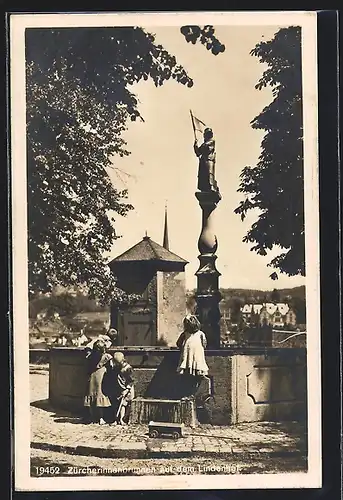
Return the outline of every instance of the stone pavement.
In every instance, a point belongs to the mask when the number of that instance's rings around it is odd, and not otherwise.
[[[55,412],[50,406],[47,397],[48,372],[44,370],[32,370],[30,375],[31,389],[31,447],[35,449],[106,458],[182,458],[198,456],[262,456],[306,456],[306,435],[304,425],[294,422],[282,423],[272,422],[248,423],[231,426],[222,426],[202,425],[192,429],[187,427],[185,437],[175,440],[166,438],[152,439],[148,436],[148,427],[144,425],[134,425],[126,427],[94,424],[83,424],[78,418],[67,412]]]

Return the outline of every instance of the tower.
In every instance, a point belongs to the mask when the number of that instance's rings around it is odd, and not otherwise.
[[[164,228],[163,247],[168,250],[169,250],[169,241],[168,228],[167,209],[167,205],[166,203],[165,209],[165,213]]]
[[[111,326],[118,330],[118,345],[150,346],[175,346],[182,329],[183,320],[186,313],[186,301],[185,268],[187,261],[169,250],[169,243],[167,221],[167,213],[165,209],[165,217],[163,246],[155,242],[147,235],[138,243],[111,261],[109,265],[117,280],[117,286],[127,293],[138,295],[140,299],[130,304],[119,304],[113,303],[111,309]]]

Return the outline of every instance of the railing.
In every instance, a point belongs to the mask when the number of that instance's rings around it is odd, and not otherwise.
[[[49,362],[50,356],[50,349],[31,349],[30,347],[29,352],[29,362],[33,364],[45,364]]]
[[[287,337],[287,338],[280,341],[275,341],[276,343],[281,344],[282,344],[295,337],[302,335],[306,335],[306,331],[302,332],[298,332],[294,333],[290,331],[285,331],[273,330],[273,333],[291,333],[291,335]]]

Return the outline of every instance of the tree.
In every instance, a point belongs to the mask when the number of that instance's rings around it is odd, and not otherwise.
[[[72,295],[67,292],[62,293],[57,295],[53,294],[50,296],[45,296],[43,295],[32,298],[29,302],[29,318],[36,318],[38,314],[43,311],[47,313],[48,317],[52,317],[54,313],[58,313],[61,316],[70,316],[72,317],[79,313],[90,312],[102,312],[109,308],[97,304],[95,300],[92,300],[82,294]]]
[[[259,218],[250,229],[242,241],[255,244],[251,249],[263,256],[275,246],[283,251],[267,265],[287,275],[305,275],[304,228],[303,139],[302,110],[301,47],[301,32],[299,27],[287,27],[279,30],[271,41],[258,43],[251,53],[267,66],[256,86],[259,90],[270,85],[274,99],[251,123],[253,128],[267,131],[261,143],[262,150],[257,165],[245,167],[242,172],[240,185],[238,192],[244,193],[245,197],[235,211],[244,220],[248,212],[257,209]],[[279,278],[276,271],[269,276],[273,279]]]
[[[291,309],[293,309],[296,314],[296,320],[297,324],[306,324],[306,300],[299,297],[293,296],[289,304]]]
[[[272,302],[277,303],[279,303],[281,299],[280,292],[276,289],[274,288],[272,292],[270,297]]]
[[[29,292],[50,291],[54,285],[71,286],[86,284],[91,297],[97,297],[105,304],[114,298],[118,301],[129,299],[116,286],[105,257],[118,237],[114,224],[116,215],[125,216],[133,208],[127,201],[128,193],[113,186],[108,173],[110,168],[116,168],[115,157],[130,155],[122,135],[130,120],[144,119],[139,112],[137,99],[130,89],[130,85],[151,78],[158,87],[171,78],[191,88],[193,81],[186,72],[162,46],[155,43],[155,36],[138,27],[100,28],[26,29],[26,42],[28,220]],[[182,35],[191,43],[198,41],[215,55],[225,49],[216,38],[212,26],[198,27],[189,26],[181,28]]]
[[[232,323],[238,323],[241,317],[241,308],[244,304],[244,302],[240,299],[236,297],[231,300],[231,319]]]

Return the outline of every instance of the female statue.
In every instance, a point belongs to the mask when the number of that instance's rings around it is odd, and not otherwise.
[[[216,158],[215,145],[215,141],[213,137],[213,131],[209,128],[205,128],[203,136],[204,140],[200,147],[195,139],[194,148],[195,153],[199,159],[198,182],[198,189],[203,192],[218,191],[217,184],[215,178],[215,164]]]

